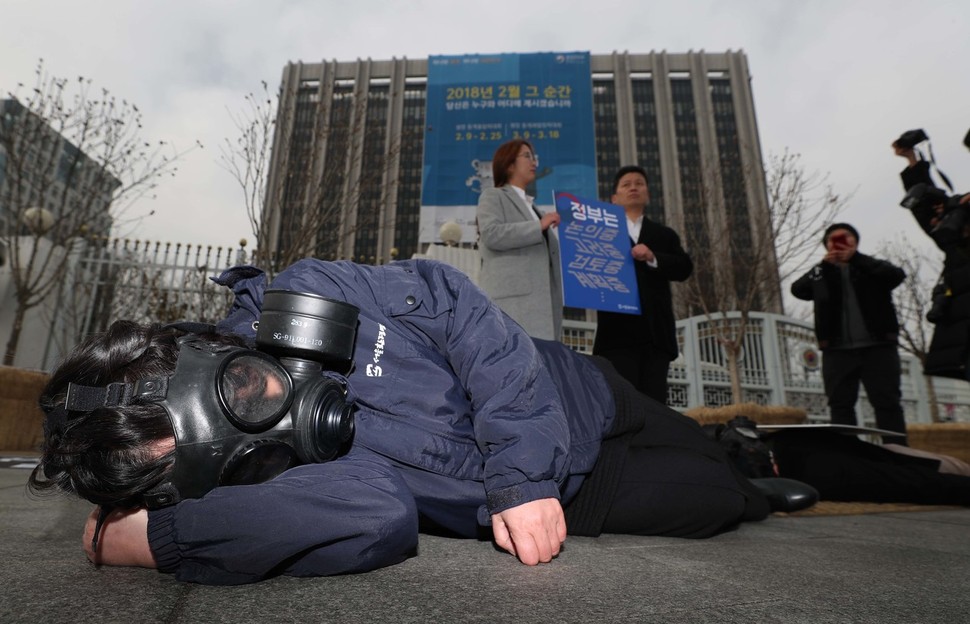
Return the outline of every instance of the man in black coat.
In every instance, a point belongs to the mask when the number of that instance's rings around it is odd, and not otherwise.
[[[891,293],[905,278],[904,271],[888,262],[857,252],[859,233],[848,223],[835,223],[826,228],[823,238],[826,253],[821,262],[792,284],[791,291],[796,298],[814,301],[816,338],[823,352],[822,373],[833,424],[857,425],[855,407],[860,380],[875,411],[877,426],[882,429],[899,432],[900,436],[884,437],[884,441],[905,444],[905,424],[901,401],[900,379],[901,367],[897,346],[899,326]]]
[[[626,212],[632,255],[634,259],[640,300],[641,313],[637,315],[599,311],[593,353],[609,359],[619,373],[629,381],[641,392],[663,404],[667,398],[667,377],[669,364],[678,354],[670,281],[683,281],[689,278],[693,269],[692,260],[683,248],[676,231],[644,217],[644,210],[650,198],[646,170],[637,166],[623,166],[614,176],[611,202],[623,206]]]

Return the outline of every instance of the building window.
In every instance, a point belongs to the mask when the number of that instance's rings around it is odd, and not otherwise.
[[[612,193],[611,182],[616,171],[621,165],[619,158],[618,126],[616,105],[615,84],[613,77],[604,77],[594,76],[593,84],[594,127],[597,161],[598,192],[601,199],[608,200]]]
[[[666,223],[663,194],[663,184],[660,161],[658,126],[653,84],[649,78],[635,78],[631,83],[634,106],[634,122],[636,137],[636,151],[638,164],[645,169],[648,174],[650,201],[644,213],[647,218],[660,223]]]
[[[408,82],[405,87],[402,132],[400,144],[397,203],[394,245],[398,251],[398,258],[409,258],[415,253],[419,253],[418,245],[421,193],[425,110],[426,98],[426,84]]]

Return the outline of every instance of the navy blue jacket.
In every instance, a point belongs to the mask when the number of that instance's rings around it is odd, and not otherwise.
[[[357,404],[355,437],[350,457],[327,464],[302,467],[303,473],[326,473],[343,463],[365,460],[368,475],[375,465],[390,467],[380,476],[382,487],[365,491],[374,518],[380,517],[382,504],[398,511],[401,536],[329,536],[337,558],[368,552],[367,562],[334,563],[333,557],[317,556],[321,563],[314,568],[311,554],[330,547],[318,528],[309,538],[288,529],[267,546],[264,535],[282,531],[285,518],[316,519],[316,526],[328,524],[329,507],[313,498],[341,497],[335,488],[349,487],[347,496],[360,496],[361,483],[310,478],[297,498],[283,485],[293,470],[264,485],[217,489],[203,498],[149,514],[151,546],[161,569],[176,571],[179,579],[213,583],[248,582],[274,573],[320,574],[370,569],[400,561],[413,544],[405,534],[416,531],[406,510],[415,508],[424,520],[462,536],[475,536],[494,514],[530,501],[553,497],[568,503],[595,464],[603,437],[613,424],[614,404],[610,389],[592,360],[557,343],[533,340],[459,271],[434,261],[403,261],[379,267],[305,259],[282,272],[270,286],[343,300],[360,308],[353,369],[347,377],[349,392]],[[251,267],[237,267],[216,280],[232,288],[237,299],[219,331],[252,337],[266,282],[261,272]],[[187,544],[178,537],[203,523],[220,527],[221,536],[209,535]],[[239,509],[247,509],[245,528],[231,529]],[[307,552],[283,568],[286,553]],[[238,562],[239,569],[228,575],[223,572],[228,562]],[[262,561],[248,570],[248,561]]]

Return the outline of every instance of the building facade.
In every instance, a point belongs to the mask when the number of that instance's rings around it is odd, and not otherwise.
[[[419,230],[428,59],[394,59],[386,61],[361,60],[350,62],[290,63],[283,70],[280,101],[262,225],[261,245],[274,252],[291,246],[311,231],[313,254],[325,258],[348,258],[363,262],[381,262],[420,253]],[[766,232],[764,225],[769,219],[764,171],[746,56],[741,51],[716,53],[703,52],[591,55],[591,64],[599,196],[609,200],[612,175],[622,165],[639,164],[649,173],[651,196],[648,217],[677,229],[694,255],[707,253],[716,242],[710,233],[730,230],[733,242],[731,254],[741,254]],[[780,282],[776,277],[764,282],[756,309],[781,312]],[[724,262],[728,281],[746,265],[741,257]],[[687,316],[687,306],[679,302],[678,316]],[[777,276],[777,266],[768,273]]]
[[[49,111],[47,117],[35,113],[17,99],[0,99],[0,339],[5,346],[4,361],[15,366],[38,368],[49,353],[50,337],[61,332],[63,325],[61,309],[72,309],[61,297],[66,286],[70,255],[84,236],[107,237],[112,225],[110,210],[114,191],[122,182],[58,131],[71,126],[58,109]],[[96,142],[107,141],[103,136],[97,136]]]
[[[36,233],[38,227],[44,230],[38,210],[46,211],[51,230],[48,234],[52,240],[59,243],[83,230],[86,234],[108,236],[113,222],[109,212],[113,192],[122,183],[44,120],[15,99],[2,99],[0,103],[0,238]]]

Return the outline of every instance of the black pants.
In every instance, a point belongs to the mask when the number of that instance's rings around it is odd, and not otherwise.
[[[635,344],[628,347],[597,352],[597,354],[609,360],[620,375],[631,383],[640,392],[662,404],[667,404],[667,378],[669,369],[670,355],[649,344]]]
[[[768,503],[747,479],[738,472],[721,447],[706,436],[695,421],[646,397],[638,395],[629,404],[643,411],[645,426],[632,439],[625,458],[614,497],[603,525],[603,532],[628,534],[704,538],[733,527],[741,521],[763,519],[769,512]],[[614,387],[614,392],[634,392],[628,384],[625,389]]]
[[[865,388],[869,401],[874,408],[877,426],[882,429],[900,432],[901,437],[886,437],[883,441],[905,444],[905,423],[901,402],[900,378],[901,374],[901,365],[896,345],[878,345],[853,349],[829,349],[824,352],[822,371],[824,386],[828,400],[832,422],[837,424],[858,425],[855,409],[860,382]]]
[[[828,431],[790,430],[771,434],[768,438],[778,465],[780,476],[795,479],[810,484],[818,490],[822,500],[898,503],[970,505],[970,477],[939,473],[939,461],[899,454],[877,445],[864,442],[853,436]]]

